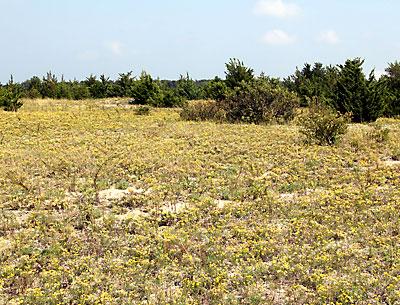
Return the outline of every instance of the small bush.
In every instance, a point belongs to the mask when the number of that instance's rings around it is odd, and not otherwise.
[[[135,111],[134,111],[136,115],[149,115],[150,113],[151,108],[148,106],[146,106],[142,105],[135,109]]]
[[[350,114],[341,115],[329,107],[314,101],[310,105],[308,113],[304,113],[299,117],[300,131],[306,138],[306,143],[314,143],[320,145],[334,145],[339,139],[343,135],[347,132],[348,124],[352,118]]]
[[[221,121],[225,120],[225,114],[224,110],[220,106],[218,102],[211,100],[201,100],[188,102],[184,106],[180,114],[181,118],[185,120],[200,121],[210,120]]]

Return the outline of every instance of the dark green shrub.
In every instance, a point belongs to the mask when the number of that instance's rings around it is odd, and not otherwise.
[[[196,100],[201,98],[201,91],[194,80],[190,78],[188,73],[185,75],[187,76],[181,75],[179,80],[176,83],[176,93],[184,99],[187,100]]]
[[[310,103],[309,111],[299,116],[300,131],[305,137],[305,142],[310,144],[325,145],[335,145],[342,135],[346,133],[351,116],[348,114],[342,115],[326,105],[315,100]]]
[[[299,100],[296,94],[288,91],[287,89],[281,86],[269,83],[268,81],[258,80],[250,84],[242,83],[242,87],[237,87],[226,99],[222,101],[222,106],[226,114],[226,119],[230,122],[238,122],[253,123],[257,124],[264,123],[276,122],[280,123],[289,121],[294,118],[296,108],[299,104]]]
[[[149,115],[150,113],[151,107],[144,105],[140,105],[142,106],[137,107],[134,111],[136,115]]]
[[[225,99],[228,94],[229,90],[227,86],[223,80],[218,77],[215,77],[215,78],[208,82],[205,87],[204,89],[205,97],[213,100],[220,101],[224,99]]]
[[[254,79],[254,73],[253,69],[246,67],[243,62],[237,59],[233,58],[231,58],[229,62],[225,64],[226,68],[226,79],[225,81],[228,88],[235,89],[236,87],[240,87],[242,83],[249,83],[253,81]]]
[[[89,98],[90,96],[89,88],[84,84],[83,84],[76,81],[72,83],[71,88],[71,97],[75,100],[80,100]]]
[[[386,71],[386,75],[383,76],[382,79],[386,84],[388,88],[390,98],[388,99],[384,115],[389,116],[400,116],[400,62],[396,61],[394,63],[390,63],[388,67],[385,71]]]
[[[158,106],[161,100],[160,95],[161,91],[159,85],[152,79],[151,75],[143,71],[138,79],[135,83],[134,87],[131,93],[131,97],[134,99],[129,103],[140,105],[147,105]]]
[[[367,80],[364,74],[362,68],[364,61],[359,58],[351,60],[347,60],[344,65],[339,66],[340,70],[337,85],[336,94],[333,100],[333,105],[335,109],[342,113],[352,113],[352,120],[355,122],[370,122],[374,121],[382,115],[386,106],[386,101],[388,97],[385,84],[382,80],[376,81],[373,70]]]
[[[191,101],[186,103],[182,109],[180,114],[181,118],[185,120],[198,121],[204,121],[208,120],[221,121],[225,120],[225,111],[221,107],[221,106],[218,102],[211,100],[198,100],[196,101]]]
[[[14,83],[12,75],[11,78],[7,85],[1,90],[0,95],[0,107],[1,107],[6,111],[11,111],[16,112],[23,104],[23,103],[19,101],[22,95],[22,89],[19,85]]]
[[[176,90],[166,87],[161,87],[161,90],[158,94],[155,106],[160,107],[168,107],[166,108],[175,107],[179,107],[183,106],[185,102],[185,98],[176,92]]]
[[[135,77],[132,76],[132,71],[125,73],[120,73],[118,78],[115,82],[114,86],[112,88],[112,94],[113,96],[126,97],[130,97],[134,93],[135,87]],[[143,75],[144,71],[142,74]]]

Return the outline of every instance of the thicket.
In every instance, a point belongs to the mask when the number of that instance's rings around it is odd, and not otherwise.
[[[364,60],[359,58],[349,59],[342,65],[334,66],[324,66],[317,62],[313,66],[306,64],[301,71],[297,68],[295,73],[291,76],[285,79],[283,83],[288,89],[297,93],[300,97],[302,106],[308,106],[308,102],[314,98],[324,101],[329,105],[342,114],[351,113],[353,122],[372,122],[382,116],[396,116],[400,115],[400,64],[397,62],[390,64],[386,70],[386,74],[377,79],[373,69],[367,77],[362,68]]]
[[[309,101],[316,98],[342,114],[351,113],[353,122],[371,122],[382,116],[400,116],[400,62],[389,63],[385,75],[377,79],[372,71],[367,76],[362,69],[364,61],[359,58],[347,60],[343,65],[325,66],[321,63],[307,64],[301,69],[297,68],[294,74],[283,80],[270,78],[262,74],[256,77],[253,69],[245,66],[243,62],[233,58],[226,63],[225,80],[218,77],[208,80],[194,80],[186,73],[177,80],[165,80],[155,79],[145,71],[136,76],[133,72],[121,73],[115,81],[104,75],[99,76],[91,75],[82,81],[59,79],[51,71],[41,78],[36,76],[19,84],[14,82],[0,87],[1,105],[6,110],[16,110],[22,105],[19,101],[19,97],[32,98],[74,99],[122,97],[130,98],[130,103],[158,107],[188,107],[186,101],[195,100],[215,100],[219,109],[217,113],[220,118],[221,109],[226,112],[226,119],[230,121],[241,121],[258,123],[264,121],[290,119],[295,101],[293,91],[299,98],[300,106],[309,106]],[[201,109],[196,110],[192,107],[208,108],[199,104],[190,107],[191,114],[198,113]],[[201,115],[202,118],[211,116],[212,112],[207,115]]]

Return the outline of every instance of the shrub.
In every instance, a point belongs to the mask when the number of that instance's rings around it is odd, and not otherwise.
[[[176,82],[176,90],[177,94],[187,100],[196,100],[200,98],[201,91],[194,80],[190,78],[189,74],[188,73],[184,76],[185,75],[180,75],[180,79]]]
[[[157,99],[157,103],[153,106],[162,107],[182,107],[185,101],[185,98],[180,95],[177,91],[167,87],[162,87]]]
[[[213,100],[220,101],[226,98],[227,95],[229,90],[227,86],[223,80],[218,77],[215,77],[215,78],[207,82],[207,83],[204,89],[205,93],[205,97],[210,99]]]
[[[279,85],[276,85],[264,80],[258,80],[250,84],[242,83],[242,87],[237,87],[222,103],[224,109],[226,113],[227,120],[231,122],[242,122],[260,124],[260,123],[279,122],[286,122],[290,120],[294,117],[296,107],[299,105],[299,100],[296,94],[288,91],[287,89]]]
[[[221,121],[225,120],[225,114],[224,110],[220,106],[218,102],[211,100],[199,100],[197,101],[192,101],[185,104],[180,114],[181,118],[185,120],[200,121],[210,120]]]
[[[253,81],[254,79],[254,73],[253,69],[246,67],[243,62],[238,59],[235,58],[231,58],[229,62],[225,64],[226,68],[226,73],[225,71],[226,77],[226,84],[229,88],[234,89],[237,87],[240,87],[243,82],[245,83],[249,83]]]
[[[151,75],[143,71],[138,79],[135,83],[134,89],[132,91],[131,96],[134,99],[130,103],[134,104],[159,106],[160,96],[160,88],[158,84],[152,79]]]
[[[136,111],[134,111],[136,115],[149,115],[150,113],[151,108],[148,106],[143,105],[139,106],[139,107],[134,110]]]
[[[22,95],[22,91],[21,87],[17,84],[14,83],[13,78],[11,75],[11,79],[2,91],[3,91],[0,96],[0,106],[6,111],[11,111],[16,112],[23,104],[23,103],[19,101]]]
[[[320,145],[332,145],[336,143],[342,135],[346,133],[347,129],[347,124],[350,120],[351,116],[348,114],[342,115],[324,104],[320,103],[314,99],[311,103],[307,113],[300,115],[299,119],[300,131],[306,138],[306,143],[314,143]]]

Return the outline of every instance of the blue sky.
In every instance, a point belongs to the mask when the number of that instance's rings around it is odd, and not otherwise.
[[[365,69],[369,72],[374,66],[379,74],[383,72],[388,63],[400,59],[400,1],[396,0],[206,0],[199,1],[183,0],[70,0],[66,1],[48,0],[0,0],[1,15],[0,20],[1,37],[0,42],[0,82],[5,83],[12,73],[18,82],[34,75],[43,76],[49,70],[59,76],[63,73],[66,79],[83,79],[92,73],[98,75],[103,73],[114,78],[121,72],[133,70],[135,75],[144,69],[156,77],[174,79],[187,72],[194,78],[198,79],[224,75],[224,64],[231,57],[238,57],[258,73],[262,71],[271,76],[284,77],[294,72],[296,66],[301,66],[305,63],[318,61],[327,64],[343,63],[346,58],[361,57],[366,59]]]

